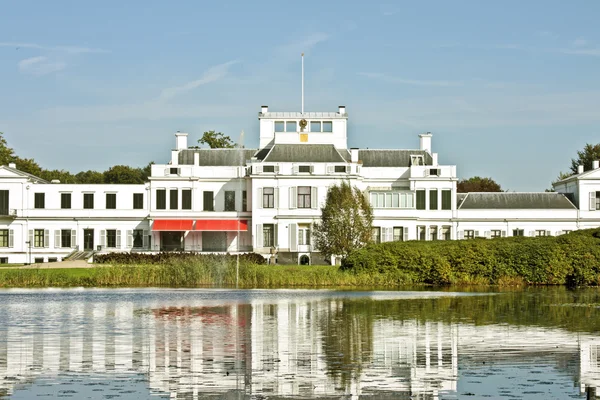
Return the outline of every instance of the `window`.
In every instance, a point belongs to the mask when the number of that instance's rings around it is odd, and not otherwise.
[[[0,247],[9,247],[9,230],[7,229],[0,229]]]
[[[600,192],[595,192],[595,210],[600,210]]]
[[[185,210],[191,210],[192,208],[192,190],[190,189],[183,189],[182,192],[182,209]]]
[[[178,208],[178,189],[171,189],[169,192],[170,198],[169,202],[170,200],[169,208],[172,210],[177,210]]]
[[[524,229],[514,229],[513,232],[513,236],[517,237],[520,236],[524,236]]]
[[[33,247],[39,248],[44,247],[45,247],[45,234],[44,229],[35,229],[33,233],[34,235]]]
[[[490,235],[491,238],[499,238],[503,235],[502,234],[501,230],[491,230]]]
[[[301,173],[310,173],[311,171],[311,166],[307,165],[302,165],[298,167],[298,172]]]
[[[417,226],[417,240],[424,241],[426,240],[426,227],[424,226]]]
[[[323,121],[322,126],[322,132],[332,132],[332,121]]]
[[[372,230],[372,239],[374,243],[380,243],[381,241],[381,228],[379,227],[373,227]]]
[[[272,224],[264,224],[263,227],[263,247],[274,247],[274,225]]]
[[[441,170],[439,169],[431,168],[433,169],[428,169],[427,173],[429,177],[430,176],[439,176],[441,174]]]
[[[275,132],[284,132],[285,123],[282,121],[275,121]]]
[[[412,193],[408,192],[370,192],[371,203],[372,207],[377,208],[413,208],[413,197]]]
[[[44,209],[45,207],[45,193],[35,193],[34,196],[34,208],[37,209]]]
[[[178,175],[179,173],[179,168],[175,167],[170,167],[169,171],[170,175]]]
[[[465,230],[464,233],[464,238],[467,239],[474,239],[475,237],[475,231],[473,230]]]
[[[225,191],[225,199],[224,210],[227,211],[236,211],[235,202],[235,191]]]
[[[536,230],[535,233],[535,237],[539,237],[546,236],[546,231],[544,230]]]
[[[203,194],[203,210],[206,211],[214,211],[214,199],[213,192],[211,191],[204,191]]]
[[[415,166],[424,165],[423,156],[421,155],[412,155],[410,156],[411,160],[411,166]]]
[[[0,264],[8,264],[8,257],[0,257]]]
[[[143,209],[143,193],[134,193],[133,196],[133,209]]]
[[[247,208],[247,191],[243,190],[245,191],[242,191],[242,211],[248,211]]]
[[[451,195],[452,191],[450,190],[442,190],[442,210],[451,210]]]
[[[311,121],[310,124],[310,131],[313,132],[321,132],[321,122],[319,121]]]
[[[263,172],[266,173],[274,173],[275,171],[275,166],[271,165],[267,165],[263,166]]]
[[[60,247],[65,248],[70,248],[72,244],[71,241],[71,230],[69,229],[64,229],[60,231]],[[55,243],[55,247],[59,247],[59,243]]]
[[[438,227],[436,226],[430,226],[430,232],[429,239],[433,241],[438,240]]]
[[[166,189],[157,189],[156,192],[156,209],[159,210],[165,210],[166,208]]]
[[[106,209],[116,209],[116,193],[106,193]]]
[[[311,242],[311,238],[310,225],[304,225],[300,224],[298,227],[298,245],[310,245]]]
[[[287,121],[286,124],[286,132],[297,132],[297,122],[295,121]]]
[[[266,187],[264,188],[263,189],[263,200],[262,198],[263,204],[263,208],[274,208],[274,188],[270,187]]]
[[[94,194],[92,193],[84,193],[83,196],[83,208],[86,209],[93,209],[94,207]]]
[[[451,227],[449,226],[445,226],[441,228],[441,234],[440,239],[443,240],[451,240]]]
[[[425,190],[417,190],[416,193],[416,209],[419,210],[425,210],[426,203],[425,200]]]
[[[307,186],[299,186],[297,189],[297,208],[311,208],[311,187]]]
[[[403,241],[403,227],[394,227],[393,230],[393,241]]]
[[[346,166],[335,166],[334,168],[334,172],[339,173],[345,173],[346,171]]]
[[[117,246],[117,230],[112,229],[110,230],[106,230],[106,247],[109,248],[116,248]]]
[[[61,193],[61,209],[70,209],[71,207],[71,193]]]
[[[429,192],[429,209],[432,210],[437,210],[438,208],[438,193],[437,189],[431,189]]]
[[[133,230],[133,248],[142,248],[143,246],[143,230],[139,229],[135,229],[137,230]]]
[[[9,191],[7,190],[0,190],[0,215],[9,215]]]

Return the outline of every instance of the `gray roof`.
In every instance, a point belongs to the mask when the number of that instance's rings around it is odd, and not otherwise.
[[[458,208],[461,209],[574,209],[576,208],[563,194],[547,192],[533,193],[493,192],[473,192],[467,194],[463,201]]]
[[[263,161],[266,162],[338,162],[342,163],[347,162],[334,145],[328,144],[275,144]]]
[[[410,155],[423,155],[425,165],[432,165],[433,161],[431,155],[427,152],[423,150],[373,150],[368,149],[364,150],[359,150],[359,161],[362,161],[363,167],[410,167]]]
[[[186,149],[179,152],[178,162],[182,165],[194,165],[194,154],[199,152],[199,166],[235,166],[246,165],[246,161],[253,157],[257,150],[255,149]]]
[[[50,182],[32,174],[22,171],[18,169],[3,165],[1,167],[5,168],[7,170],[22,176],[27,177],[39,183],[50,183]]]
[[[340,114],[337,112],[307,112],[303,113],[299,112],[269,112],[265,113],[259,112],[259,117],[264,118],[280,118],[285,119],[289,118],[298,119],[324,118],[333,119],[348,118],[348,113]]]

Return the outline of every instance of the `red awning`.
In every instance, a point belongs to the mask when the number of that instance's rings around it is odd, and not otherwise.
[[[196,224],[195,229],[197,231],[248,231],[248,225],[247,220],[196,220]]]
[[[152,231],[188,231],[192,230],[193,224],[193,220],[155,220],[153,224]]]

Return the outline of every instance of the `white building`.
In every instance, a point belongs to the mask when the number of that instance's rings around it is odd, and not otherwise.
[[[456,165],[439,165],[437,153],[432,151],[432,134],[419,134],[419,147],[413,150],[393,149],[379,150],[349,148],[347,144],[347,114],[344,105],[335,112],[272,112],[264,105],[258,115],[260,129],[258,149],[201,149],[188,147],[188,133],[176,133],[176,145],[167,164],[154,164],[149,182],[139,185],[106,185],[50,183],[16,169],[14,165],[0,166],[0,261],[6,263],[57,262],[68,256],[88,257],[93,251],[151,251],[174,250],[205,252],[256,252],[269,257],[274,253],[279,263],[324,263],[312,245],[310,234],[312,224],[317,221],[329,186],[345,180],[365,191],[374,209],[374,238],[379,241],[416,240],[447,240],[486,237],[558,235],[572,230],[600,226],[600,169],[597,161],[592,170],[579,173],[555,184],[556,193],[480,193],[456,194]]]

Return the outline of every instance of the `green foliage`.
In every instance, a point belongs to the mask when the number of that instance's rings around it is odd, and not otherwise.
[[[82,184],[100,184],[104,183],[104,174],[100,172],[96,171],[89,170],[87,171],[82,171],[76,174],[75,177],[76,182]]]
[[[207,145],[211,148],[234,148],[238,145],[229,137],[220,132],[216,132],[213,130],[209,131],[205,131],[202,138],[198,140],[198,143]]]
[[[457,189],[458,193],[479,192],[501,192],[503,191],[500,185],[490,178],[483,178],[476,176],[471,178],[458,181],[457,185]]]
[[[321,210],[321,222],[314,225],[314,237],[317,248],[328,258],[333,255],[345,258],[352,250],[361,248],[372,241],[372,226],[373,216],[372,209],[367,199],[359,189],[351,186],[348,182],[342,182],[341,184],[330,186],[327,193],[325,205]]]
[[[505,284],[509,282],[522,282],[528,284],[596,285],[600,283],[600,229],[578,231],[556,237],[540,237],[536,238],[520,237],[499,238],[491,240],[481,239],[462,241],[440,241],[428,242],[418,241],[371,244],[364,248],[352,252],[345,260],[342,267],[355,273],[392,273],[401,272],[409,276],[413,282],[439,285],[471,283],[475,282],[487,284]]]
[[[205,262],[209,263],[214,262],[220,263],[224,262],[237,261],[237,256],[228,254],[226,255],[202,254],[187,252],[163,252],[154,254],[136,253],[127,252],[121,253],[116,253],[99,254],[94,256],[95,263],[100,264],[121,264],[125,265],[140,264],[162,264],[174,262],[180,262],[192,260]],[[245,253],[240,255],[240,262],[259,264],[266,264],[266,259],[258,253]]]
[[[577,152],[577,158],[571,159],[571,165],[570,169],[572,174],[577,174],[577,170],[579,165],[583,165],[585,171],[592,170],[592,162],[596,160],[600,160],[600,143],[594,145],[587,143],[582,150]]]
[[[143,184],[145,181],[142,175],[143,170],[139,168],[133,168],[128,166],[122,165],[117,165],[110,168],[104,172],[104,183],[111,184]]]

